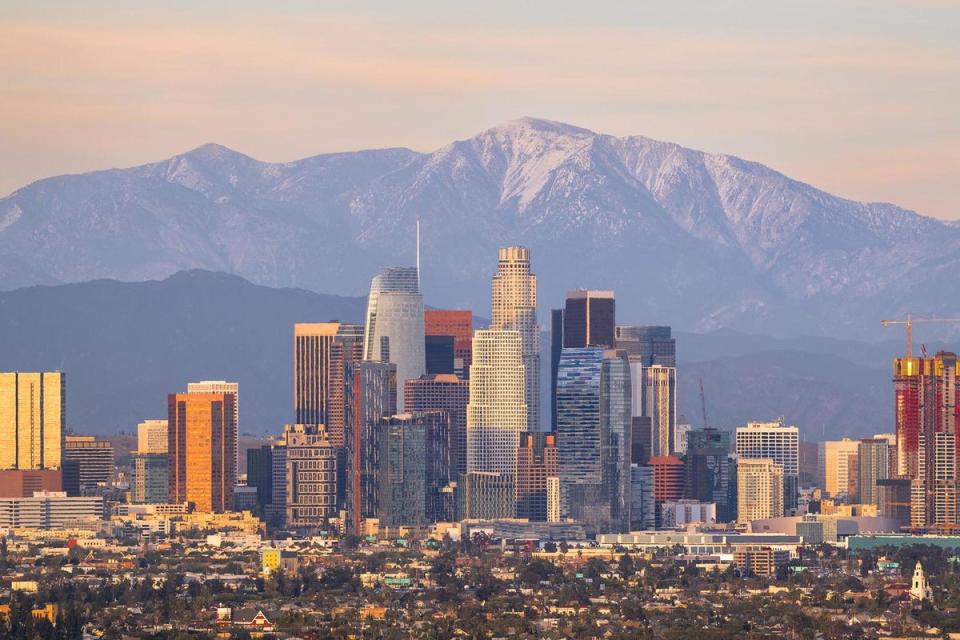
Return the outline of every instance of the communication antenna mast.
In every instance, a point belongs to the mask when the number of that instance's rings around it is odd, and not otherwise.
[[[417,215],[416,222],[416,262],[417,278],[418,292],[420,292],[420,265],[420,219]]]

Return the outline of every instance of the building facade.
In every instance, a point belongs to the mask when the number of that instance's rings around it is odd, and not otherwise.
[[[625,350],[631,358],[636,358],[644,367],[659,365],[676,368],[677,364],[676,359],[676,342],[671,333],[671,326],[652,326],[618,325],[615,329],[615,338],[616,348]]]
[[[360,533],[363,519],[377,517],[378,509],[379,481],[378,477],[381,427],[382,418],[397,414],[397,366],[391,363],[362,361],[353,363],[347,369],[346,400],[345,467],[345,509],[347,513],[349,527],[352,532]]]
[[[337,453],[329,438],[323,425],[311,425],[294,424],[285,426],[284,434],[286,443],[286,509],[285,526],[297,529],[310,530],[322,528],[330,519],[337,515]]]
[[[368,301],[363,359],[367,361],[389,362],[397,365],[397,406],[399,411],[405,411],[404,389],[403,385],[406,380],[418,378],[426,373],[425,354],[425,333],[423,300],[419,287],[419,275],[416,268],[390,267],[372,279]]]
[[[236,458],[234,454],[237,435],[233,409],[234,395],[229,393],[215,394],[182,393],[168,395],[169,503],[191,502],[197,511],[218,513],[232,510],[233,489],[236,483]]]
[[[625,352],[592,347],[582,348],[565,348],[561,356],[557,382],[557,408],[559,468],[565,505],[569,516],[586,524],[590,529],[608,531],[623,530],[629,526],[632,421],[630,415],[630,369]]]
[[[441,410],[397,415],[383,419],[380,452],[378,517],[382,526],[410,526],[421,527],[446,518],[442,491],[449,481],[449,459],[447,443],[448,437],[449,416]]]
[[[652,448],[652,455],[670,455],[677,452],[676,431],[677,417],[676,368],[659,365],[641,368],[641,381],[642,415],[651,418]]]
[[[405,381],[405,394],[410,412],[414,413],[435,410],[446,412],[450,418],[449,435],[449,459],[451,479],[456,479],[467,471],[466,437],[467,407],[469,399],[469,381],[454,375],[443,374],[439,375],[425,375],[418,379]]]
[[[554,434],[544,433],[526,433],[521,436],[521,442],[517,452],[516,501],[516,517],[535,521],[548,521],[549,511],[549,484],[552,478],[559,482],[559,455]]]
[[[65,417],[65,375],[61,372],[1,372],[0,377],[0,469],[61,469],[64,438],[66,432]]]
[[[737,460],[737,522],[748,523],[754,520],[782,517],[784,513],[784,472],[783,467],[770,458],[746,458],[742,457]]]
[[[425,336],[451,336],[454,340],[454,374],[461,378],[465,378],[469,375],[472,353],[473,315],[470,310],[452,310],[424,309]]]
[[[491,292],[491,330],[516,331],[520,334],[524,377],[524,399],[527,409],[527,424],[529,430],[540,431],[540,330],[537,320],[537,278],[531,271],[529,248],[512,246],[500,248],[498,258],[498,268],[492,279]]]
[[[753,422],[736,429],[736,454],[742,458],[750,458],[771,459],[782,468],[784,490],[783,507],[786,512],[791,512],[797,508],[799,492],[799,430],[794,426],[787,426],[781,421],[766,423]]]
[[[70,495],[79,495],[85,490],[108,484],[112,478],[115,469],[113,444],[108,441],[98,440],[93,436],[75,436],[69,435],[65,437],[64,464],[72,463],[76,465],[77,471],[78,487],[63,488]]]
[[[827,493],[833,497],[842,495],[854,497],[856,492],[850,490],[856,488],[856,478],[852,477],[857,468],[858,441],[847,438],[835,441],[827,441],[823,443],[824,477],[822,486]]]

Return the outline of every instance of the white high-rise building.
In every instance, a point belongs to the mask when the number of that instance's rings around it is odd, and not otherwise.
[[[530,270],[530,250],[525,247],[512,246],[500,248],[497,272],[492,279],[492,311],[490,329],[507,331],[512,330],[520,333],[524,371],[524,399],[527,406],[527,424],[530,431],[538,431],[540,427],[540,393],[539,389],[540,367],[539,355],[540,347],[540,330],[537,320],[537,278]]]
[[[740,458],[763,459],[771,459],[782,468],[784,492],[783,507],[787,512],[796,509],[799,495],[799,429],[795,426],[786,426],[782,421],[765,423],[753,422],[736,429],[735,451]]]
[[[737,522],[748,523],[755,520],[780,517],[784,516],[784,469],[769,458],[738,458],[737,463]]]
[[[168,451],[168,421],[165,419],[153,419],[146,420],[138,424],[138,443],[137,452],[145,454],[166,454]]]
[[[373,278],[369,294],[365,330],[363,360],[389,362],[397,365],[397,412],[405,412],[404,393],[405,381],[418,378],[426,373],[424,312],[417,268],[391,267]]]
[[[489,472],[515,476],[517,452],[521,433],[528,430],[527,408],[524,398],[524,368],[522,354],[522,338],[518,331],[479,330],[474,333],[470,374],[470,393],[467,408],[467,472]]]

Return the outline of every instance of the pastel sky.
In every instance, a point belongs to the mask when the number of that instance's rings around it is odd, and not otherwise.
[[[43,176],[152,162],[209,142],[219,142],[263,160],[284,161],[324,152],[399,145],[426,152],[512,118],[528,115],[558,120],[617,135],[638,134],[756,160],[834,193],[859,200],[888,201],[941,219],[960,217],[960,0],[747,0],[591,2],[430,2],[193,2],[76,2],[0,0],[0,196]]]

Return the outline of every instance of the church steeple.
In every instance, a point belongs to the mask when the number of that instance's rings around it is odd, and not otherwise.
[[[911,586],[910,594],[912,599],[921,601],[930,599],[931,595],[931,591],[928,586],[921,562],[919,560],[916,564]]]

